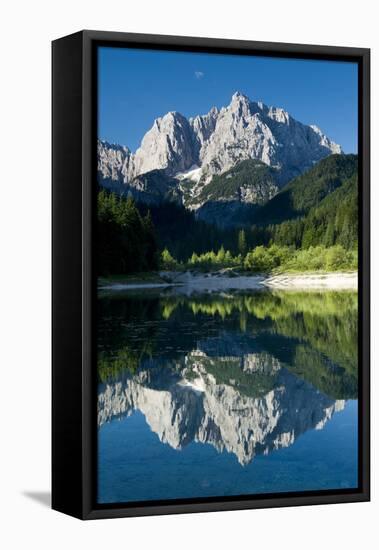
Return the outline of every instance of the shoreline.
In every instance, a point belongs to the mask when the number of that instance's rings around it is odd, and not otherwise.
[[[277,289],[327,289],[342,290],[347,289],[354,290],[358,289],[358,272],[332,272],[330,273],[309,273],[295,274],[287,273],[269,276],[264,282],[264,286]]]
[[[181,292],[236,290],[262,290],[266,289],[289,290],[358,290],[358,272],[341,272],[319,273],[315,272],[305,273],[286,273],[274,275],[257,274],[253,275],[233,274],[223,271],[212,273],[198,273],[188,272],[160,272],[155,279],[149,281],[135,277],[129,281],[103,281],[98,285],[99,290],[121,291],[126,290],[174,288]]]

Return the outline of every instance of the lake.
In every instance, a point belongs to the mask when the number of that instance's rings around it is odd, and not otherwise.
[[[358,458],[357,413],[358,377],[357,344],[358,332],[357,293],[353,291],[246,291],[188,294],[179,288],[166,290],[100,291],[98,301],[98,472],[97,501],[102,504],[124,502],[263,494],[281,492],[356,488],[358,483]]]

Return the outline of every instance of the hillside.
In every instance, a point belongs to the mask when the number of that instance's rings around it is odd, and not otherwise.
[[[328,195],[337,189],[355,174],[357,174],[358,166],[358,157],[355,155],[332,155],[322,160],[310,170],[290,182],[276,195],[256,212],[252,223],[265,225],[272,224],[277,224],[284,221],[303,216],[309,212],[311,208],[316,207]]]
[[[208,184],[201,186],[187,180],[182,181],[180,187],[183,194],[183,202],[186,207],[196,212],[196,217],[206,222],[214,224],[220,227],[237,226],[245,226],[254,214],[257,207],[264,204],[274,196],[279,190],[280,172],[258,160],[249,159],[240,162],[231,169],[220,175],[215,175]]]
[[[294,219],[287,220],[279,224],[272,224],[266,227],[266,240],[269,239],[281,246],[289,246],[293,245],[306,249],[311,246],[322,245],[328,247],[338,244],[347,249],[356,249],[358,239],[358,182],[357,171],[353,175],[325,197],[314,206],[310,208],[304,216]]]
[[[203,204],[209,201],[215,201],[220,200],[224,201],[237,200],[243,203],[250,203],[260,205],[264,204],[276,194],[279,190],[278,181],[278,171],[270,167],[266,164],[256,159],[248,159],[238,163],[232,168],[220,175],[215,175],[207,185],[203,186],[201,190],[195,198],[188,197],[186,200],[186,205],[191,206],[195,203],[199,202]],[[185,189],[185,184],[181,186]]]

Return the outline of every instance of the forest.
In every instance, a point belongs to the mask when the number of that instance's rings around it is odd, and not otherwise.
[[[97,260],[97,270],[100,275],[119,274],[147,271],[158,269],[159,265],[159,256],[154,225],[149,212],[142,216],[132,198],[121,198],[113,193],[102,190],[98,192],[97,215],[97,245],[98,249]]]
[[[147,205],[99,188],[97,212],[98,220],[98,274],[104,276],[129,274],[159,270],[178,270],[182,269],[211,270],[230,268],[254,272],[357,270],[358,264],[358,198],[357,157],[353,155],[340,156],[336,155],[326,158],[308,172],[293,180],[276,195],[257,210],[250,223],[240,227],[222,227],[197,219],[194,212],[173,201]]]

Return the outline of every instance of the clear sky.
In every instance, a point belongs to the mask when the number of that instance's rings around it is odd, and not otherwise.
[[[178,111],[188,117],[207,113],[212,106],[227,106],[234,92],[239,91],[254,101],[262,101],[266,104],[284,108],[296,119],[306,124],[316,124],[330,138],[341,145],[345,153],[357,153],[358,73],[357,64],[344,62],[303,60],[196,53],[143,50],[120,48],[100,47],[99,52],[99,78],[98,135],[101,139],[127,146],[133,151],[137,149],[143,136],[152,126],[154,119],[170,111]]]

